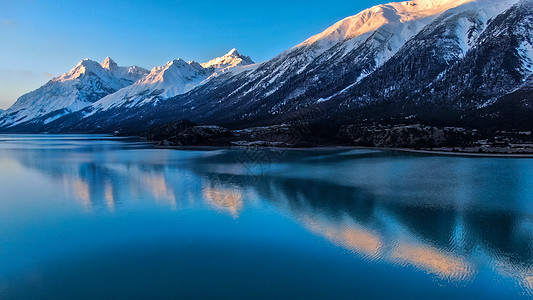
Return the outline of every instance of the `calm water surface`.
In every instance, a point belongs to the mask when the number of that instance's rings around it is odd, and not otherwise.
[[[154,149],[148,144],[131,139],[120,139],[103,136],[0,135],[0,299],[56,299],[213,298],[411,298],[458,298],[510,299],[533,297],[533,160],[521,159],[453,157],[364,150],[318,150],[314,151],[248,150],[183,151]]]

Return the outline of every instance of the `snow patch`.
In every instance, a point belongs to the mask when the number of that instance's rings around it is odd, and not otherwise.
[[[523,70],[532,75],[533,71],[533,47],[531,43],[527,41],[523,41],[520,45],[517,50],[519,55],[522,59],[522,66]]]

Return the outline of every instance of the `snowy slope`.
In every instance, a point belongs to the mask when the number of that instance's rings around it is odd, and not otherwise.
[[[348,110],[380,100],[405,101],[407,96],[414,92],[418,98],[408,101],[425,101],[434,99],[416,93],[438,79],[439,75],[484,41],[478,40],[492,20],[518,1],[479,0],[475,1],[412,1],[377,6],[337,23],[322,33],[284,52],[275,58],[259,65],[255,70],[234,75],[221,76],[183,97],[178,97],[166,107],[153,110],[151,118],[169,120],[176,116],[200,122],[237,124],[263,118],[276,119],[276,115],[284,114],[336,98],[343,99],[342,106],[329,108],[324,114],[329,114],[341,110]],[[523,57],[529,57],[527,43],[520,52]],[[454,77],[455,81],[463,82],[464,78]],[[173,115],[164,116],[166,111],[172,111]],[[448,95],[441,95],[440,100],[447,99]],[[491,54],[487,54],[486,60],[490,61]],[[528,67],[528,59],[523,65]]]
[[[270,60],[253,66],[232,68],[237,71],[215,73],[207,80],[193,82],[194,89],[185,94],[177,92],[171,101],[153,101],[152,89],[143,90],[144,94],[138,99],[137,93],[124,95],[119,99],[110,96],[94,105],[97,109],[91,111],[79,125],[84,131],[98,124],[99,128],[113,128],[120,119],[142,118],[147,120],[160,122],[183,118],[188,118],[199,122],[218,123],[240,123],[283,114],[336,99],[335,103],[341,102],[340,109],[351,109],[389,96],[404,100],[406,95],[432,82],[451,64],[465,56],[478,42],[490,19],[507,9],[517,1],[477,0],[413,0],[375,6],[338,22],[323,32],[310,38]],[[235,62],[228,58],[237,54],[232,51],[225,56],[202,65],[206,67],[222,68]],[[520,54],[529,58],[529,51],[525,43]],[[78,122],[76,117],[68,122]],[[394,83],[402,83],[401,89]],[[136,103],[153,104],[148,106]],[[378,71],[380,75],[372,75]]]
[[[249,57],[239,54],[236,49],[232,49],[230,52],[223,56],[202,64],[193,61],[189,62],[179,59],[168,62],[163,66],[153,68],[149,74],[134,84],[107,96],[92,105],[87,114],[89,116],[99,111],[104,111],[115,108],[130,108],[138,105],[140,106],[148,104],[155,105],[160,101],[178,95],[187,93],[198,86],[203,84],[214,75],[218,75],[238,66],[245,66],[254,63]]]
[[[186,62],[181,59],[177,59],[168,62],[163,66],[153,68],[149,74],[134,84],[118,91],[103,98],[92,106],[96,110],[106,110],[111,108],[124,106],[131,107],[136,105],[150,102],[155,103],[159,100],[165,99],[180,94],[187,92],[198,85],[208,77],[213,72],[204,68],[196,62]]]
[[[296,47],[310,46],[317,43],[323,45],[331,44],[340,42],[344,40],[350,39],[375,31],[386,24],[411,22],[434,17],[452,8],[453,8],[475,0],[415,0],[413,1],[407,1],[378,5],[373,7],[353,16],[343,19],[321,33],[310,38]]]
[[[236,108],[249,106],[253,103],[263,103],[262,108],[256,108],[254,113],[266,112],[272,114],[281,113],[294,103],[298,102],[298,105],[308,105],[328,97],[352,84],[356,83],[373,72],[394,55],[403,45],[444,12],[472,0],[415,0],[376,6],[353,16],[340,21],[323,32],[284,52],[273,59],[262,64],[254,71],[229,80],[231,88],[226,95],[219,92],[227,84],[223,81],[217,88],[217,97],[210,95],[198,95],[198,98],[216,98],[218,105]],[[315,86],[325,90],[317,93],[310,88]],[[300,97],[305,97],[308,103],[301,103]],[[215,111],[214,106],[206,109],[206,111]],[[200,105],[196,103],[195,108],[200,109]],[[308,93],[315,94],[312,99]],[[194,102],[200,101],[194,98]]]
[[[120,67],[108,57],[102,64],[88,59],[81,61],[69,72],[53,79],[40,88],[22,96],[3,114],[0,120],[0,127],[9,127],[35,121],[46,116],[45,120],[39,120],[45,123],[52,121],[61,116],[85,108],[103,97],[131,84],[146,74],[147,70],[136,66],[130,67]]]
[[[130,85],[138,80],[148,74],[148,70],[137,66],[125,67],[121,67],[116,64],[109,56],[102,62],[101,66],[105,69],[109,70],[111,74],[112,74],[117,78],[125,84],[122,84],[126,86]]]
[[[351,51],[360,47],[365,44],[374,44],[374,46],[383,46],[375,60],[381,63],[391,57],[401,46],[444,12],[476,0],[414,0],[378,5],[365,10],[353,16],[341,20],[321,33],[306,40],[289,51],[295,51],[303,48],[310,52],[309,57],[314,57],[334,49],[328,56],[346,56]],[[341,45],[340,49],[336,49]]]
[[[405,99],[406,95],[412,92],[418,93],[431,86],[437,81],[444,77],[448,71],[454,69],[454,64],[462,60],[473,47],[479,47],[480,39],[492,19],[497,16],[517,2],[517,0],[501,1],[480,0],[468,2],[456,8],[447,11],[434,21],[426,26],[422,31],[410,40],[376,72],[368,76],[367,80],[349,86],[345,89],[330,96],[324,100],[339,98],[345,98],[346,106],[354,106],[388,98]],[[455,78],[457,85],[466,80]],[[494,55],[487,54],[487,58]],[[425,95],[426,100],[431,98]]]
[[[196,116],[204,116],[214,121],[220,121],[224,118],[236,122],[258,116],[281,114],[323,101],[355,85],[378,69],[427,26],[438,19],[445,13],[458,14],[462,12],[461,8],[477,2],[472,0],[415,0],[376,6],[339,22],[317,35],[246,72],[221,76],[176,101],[187,105],[176,104],[174,111],[178,110]],[[498,3],[498,1],[480,0],[486,3]]]

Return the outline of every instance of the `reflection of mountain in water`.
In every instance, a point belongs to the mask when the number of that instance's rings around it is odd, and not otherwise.
[[[203,195],[204,199],[216,209],[222,211],[228,212],[235,218],[239,216],[239,214],[243,208],[243,198],[242,194],[238,189],[230,188],[221,188],[219,185],[211,183],[203,189]]]
[[[474,278],[480,265],[476,265],[479,257],[491,256],[491,267],[501,274],[518,281],[529,294],[533,291],[533,258],[531,246],[533,242],[533,224],[528,217],[502,212],[475,210],[452,210],[438,206],[432,207],[401,206],[379,201],[376,196],[361,188],[337,185],[314,180],[297,179],[274,176],[263,176],[259,182],[245,176],[211,175],[207,177],[213,177],[231,187],[242,189],[251,188],[262,199],[273,202],[279,209],[290,212],[308,231],[323,237],[334,244],[346,249],[367,260],[386,262],[403,266],[410,266],[447,280],[463,282]]]
[[[173,155],[173,151],[130,151],[130,158],[113,153],[96,153],[85,156],[72,152],[46,151],[36,155],[13,154],[21,164],[40,171],[61,184],[89,209],[114,211],[130,201],[151,200],[174,209],[185,209],[199,206],[224,213],[236,218],[254,201],[266,201],[295,218],[309,231],[340,247],[347,249],[363,259],[416,268],[442,279],[462,282],[472,280],[476,275],[481,257],[490,257],[491,267],[503,275],[519,282],[529,294],[533,289],[533,222],[528,214],[517,213],[516,207],[520,207],[519,198],[502,201],[503,208],[493,209],[495,204],[479,205],[483,198],[479,194],[488,191],[487,183],[480,181],[469,187],[467,196],[472,198],[471,202],[449,202],[458,195],[445,194],[446,187],[436,186],[440,198],[413,200],[412,192],[400,190],[394,197],[385,196],[366,185],[347,185],[324,180],[291,177],[288,169],[278,170],[282,161],[273,165],[259,177],[248,172],[252,169],[235,159],[236,152],[214,152],[208,155],[199,154],[181,158]],[[318,165],[326,171],[340,163],[354,169],[359,168],[352,161],[359,158],[325,151],[321,157],[289,153],[285,157],[309,170]],[[517,169],[516,181],[506,186],[520,190],[520,173]],[[382,157],[383,153],[361,155],[361,157]],[[508,197],[521,193],[507,189]],[[481,167],[491,168],[481,160]],[[468,170],[456,169],[461,175]]]
[[[31,153],[13,152],[9,155],[15,157],[21,164],[27,167],[38,170],[62,186],[69,195],[78,200],[87,211],[113,211],[119,208],[123,203],[148,199],[173,209],[185,209],[189,207],[202,205],[238,217],[243,208],[243,196],[240,191],[233,188],[228,189],[219,182],[212,182],[206,178],[201,178],[186,168],[184,160],[177,160],[172,163],[164,151],[144,150],[135,154],[133,158],[123,158],[113,161],[117,156],[104,152],[96,154],[90,153],[80,156],[78,152],[70,151],[47,151],[35,150]],[[144,159],[138,160],[138,156]]]

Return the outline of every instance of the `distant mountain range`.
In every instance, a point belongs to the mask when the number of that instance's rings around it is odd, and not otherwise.
[[[100,111],[123,109],[148,105],[154,106],[166,99],[189,92],[196,87],[205,83],[213,76],[224,73],[234,67],[254,63],[249,57],[243,56],[234,49],[227,54],[203,64],[192,61],[188,62],[178,59],[168,62],[163,66],[154,68],[150,71],[136,66],[128,67],[120,67],[108,56],[102,64],[86,59],[80,62],[69,72],[51,80],[44,86],[19,98],[16,103],[0,116],[0,128],[15,130],[21,128],[31,131],[38,131],[44,126],[67,115],[83,110],[85,118]]]
[[[127,67],[120,67],[108,57],[102,64],[86,59],[80,62],[69,72],[53,79],[38,89],[19,98],[14,105],[7,109],[0,119],[0,127],[15,127],[25,124],[35,124],[39,123],[46,124],[65,115],[82,109],[104,97],[132,84],[147,75],[148,71],[137,66]]]
[[[533,120],[533,0],[413,0],[375,6],[338,22],[323,32],[265,62],[256,64],[248,57],[241,55],[234,49],[225,55],[202,64],[177,59],[148,71],[139,67],[119,67],[109,58],[101,64],[85,59],[68,73],[53,79],[42,87],[19,98],[11,108],[0,114],[0,130],[18,132],[132,132],[183,119],[202,124],[222,125],[234,128],[280,124],[308,118],[314,121],[347,124],[366,122],[397,124],[401,123],[474,127],[493,127],[497,129],[532,130]],[[320,112],[307,116],[306,111]]]

